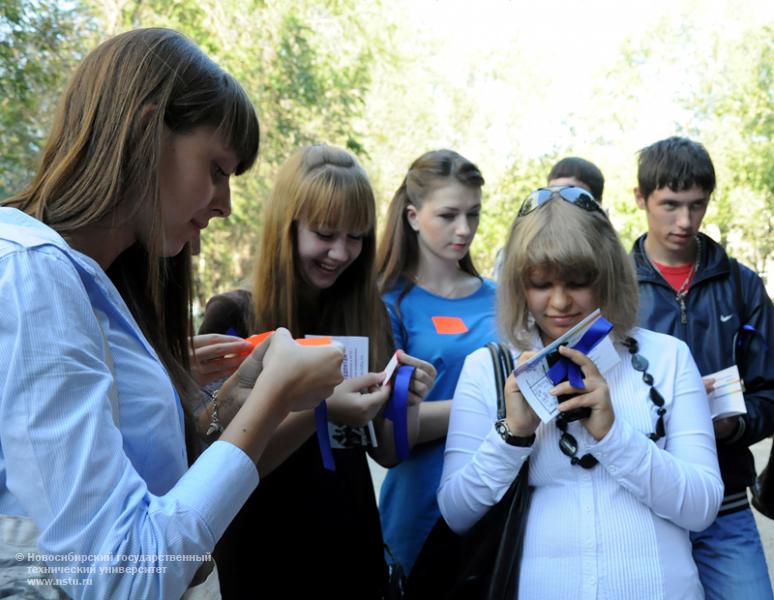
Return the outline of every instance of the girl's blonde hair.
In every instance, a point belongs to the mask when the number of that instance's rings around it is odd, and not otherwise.
[[[515,346],[523,350],[531,349],[533,332],[526,300],[526,292],[533,269],[544,269],[559,279],[573,281],[588,281],[602,314],[614,325],[614,334],[620,339],[626,336],[636,324],[639,302],[639,293],[633,265],[608,218],[602,212],[588,211],[557,198],[553,198],[530,213],[514,220],[510,231],[498,289],[498,314],[503,335]]]
[[[285,326],[296,336],[312,333],[368,336],[370,340],[369,362],[372,369],[381,368],[389,357],[392,344],[386,312],[376,287],[374,272],[376,209],[373,191],[364,169],[350,153],[342,149],[326,145],[315,145],[299,149],[280,167],[274,187],[264,207],[264,221],[253,280],[253,329],[258,332]],[[301,314],[301,278],[297,254],[297,225],[300,221],[314,228],[362,233],[362,248],[359,255],[330,288],[322,291],[314,314]]]

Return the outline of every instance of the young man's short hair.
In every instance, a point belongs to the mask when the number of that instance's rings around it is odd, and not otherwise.
[[[715,171],[709,154],[702,144],[683,137],[674,136],[655,143],[640,150],[638,162],[638,186],[643,199],[647,200],[654,191],[667,187],[676,192],[685,191],[697,186],[709,195],[713,192],[716,184]]]
[[[555,179],[564,178],[574,178],[588,186],[589,190],[597,201],[601,203],[604,187],[604,177],[600,169],[593,163],[585,159],[578,157],[570,156],[562,159],[555,164],[548,175],[547,180],[549,182]]]

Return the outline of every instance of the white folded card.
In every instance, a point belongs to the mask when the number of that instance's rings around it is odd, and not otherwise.
[[[383,380],[381,385],[385,385],[389,383],[393,376],[396,370],[399,365],[398,357],[397,356],[397,352],[395,352],[384,369],[385,376]]]
[[[713,391],[708,395],[712,419],[734,416],[747,413],[743,395],[744,389],[743,382],[740,377],[737,365],[732,366],[717,372],[702,377],[715,379]]]
[[[517,367],[514,371],[519,388],[527,401],[535,412],[544,423],[548,423],[558,415],[558,398],[549,394],[554,385],[547,375],[549,368],[547,357],[561,345],[566,343],[571,346],[579,341],[588,329],[601,315],[598,309],[527,361]],[[594,362],[601,374],[606,373],[621,360],[608,334],[588,353],[588,357]]]
[[[345,380],[368,374],[369,337],[359,336],[339,336],[305,335],[306,338],[330,337],[331,340],[339,342],[344,346],[345,355],[342,365],[342,373]],[[331,448],[347,448],[357,446],[378,446],[373,424],[369,421],[367,428],[336,424],[329,421],[328,426]]]

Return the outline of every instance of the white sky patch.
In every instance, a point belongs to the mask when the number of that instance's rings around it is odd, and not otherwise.
[[[486,131],[488,150],[506,157],[514,152],[531,157],[547,152],[568,138],[568,126],[583,128],[585,121],[598,121],[606,116],[599,113],[612,69],[620,59],[621,49],[628,40],[637,39],[662,23],[684,24],[692,30],[692,38],[661,41],[674,47],[673,63],[643,73],[652,79],[653,94],[639,90],[635,126],[626,132],[627,150],[633,151],[661,137],[671,135],[687,116],[678,103],[679,93],[695,83],[697,75],[681,60],[680,45],[687,44],[700,48],[708,39],[700,33],[723,29],[732,34],[774,18],[774,2],[761,0],[734,1],[714,0],[617,0],[594,0],[583,2],[567,0],[530,1],[484,0],[399,0],[394,9],[404,11],[417,30],[417,38],[408,40],[425,69],[460,89],[468,89],[476,98],[479,113],[486,114],[490,126]]]

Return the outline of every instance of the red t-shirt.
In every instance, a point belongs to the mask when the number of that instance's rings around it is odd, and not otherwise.
[[[654,265],[665,279],[672,286],[675,291],[679,290],[683,285],[691,272],[693,268],[693,263],[688,263],[683,265],[673,266],[664,265],[660,263],[653,261]],[[691,283],[689,280],[688,284],[683,291],[687,291]],[[693,278],[691,275],[691,281]]]

